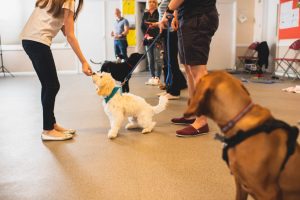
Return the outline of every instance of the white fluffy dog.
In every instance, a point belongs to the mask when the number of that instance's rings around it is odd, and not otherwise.
[[[142,98],[138,96],[128,93],[121,94],[120,87],[116,87],[116,82],[109,73],[102,72],[101,74],[96,74],[92,75],[93,82],[96,86],[98,95],[104,97],[103,102],[104,109],[110,121],[111,128],[108,133],[108,138],[112,139],[113,138],[117,137],[118,132],[125,117],[129,117],[128,118],[129,123],[126,125],[126,129],[136,128],[140,127],[143,128],[142,133],[147,133],[151,132],[154,127],[156,123],[152,121],[153,115],[162,112],[166,107],[168,101],[166,97],[160,97],[158,106],[152,106],[149,104]]]

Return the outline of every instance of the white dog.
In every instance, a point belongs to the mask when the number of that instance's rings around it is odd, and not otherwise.
[[[152,106],[149,104],[142,98],[138,96],[128,93],[121,94],[120,87],[116,87],[116,82],[109,73],[102,72],[101,74],[96,74],[92,75],[93,82],[96,86],[98,95],[104,97],[103,102],[104,109],[110,121],[111,128],[108,133],[108,138],[112,139],[113,138],[117,137],[118,132],[125,117],[129,117],[128,118],[129,123],[126,125],[126,129],[136,128],[140,127],[143,128],[142,133],[147,133],[151,132],[154,127],[156,123],[152,121],[153,115],[162,112],[166,107],[168,101],[166,97],[160,97],[158,106]]]

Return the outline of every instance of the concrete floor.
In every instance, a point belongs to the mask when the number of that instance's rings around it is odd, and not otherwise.
[[[90,78],[82,75],[60,75],[61,89],[57,97],[55,114],[58,122],[66,127],[78,129],[76,136],[73,140],[62,142],[42,142],[40,136],[42,125],[42,117],[40,101],[40,85],[36,76],[8,77],[0,79],[0,200],[7,200],[136,200],[233,200],[235,191],[234,182],[225,163],[221,160],[221,152],[222,144],[212,139],[213,135],[220,129],[210,120],[211,134],[199,137],[189,138],[179,138],[175,137],[175,131],[183,126],[174,125],[169,122],[172,117],[181,115],[185,108],[187,97],[187,91],[183,91],[181,100],[171,101],[166,111],[156,116],[157,125],[153,133],[143,135],[138,130],[128,131],[123,128],[117,138],[113,140],[107,139],[107,132],[109,128],[109,123],[102,107],[100,97],[96,95],[94,87]],[[245,83],[255,102],[269,108],[276,117],[294,125],[300,120],[300,94],[281,92],[282,88],[299,85],[299,81],[271,84]],[[158,100],[155,94],[161,91],[156,87],[143,85],[147,78],[144,73],[134,75],[130,82],[131,92],[143,97],[152,105],[156,104]]]

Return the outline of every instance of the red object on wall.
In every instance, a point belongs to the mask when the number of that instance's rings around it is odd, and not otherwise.
[[[283,28],[285,29],[280,28],[280,24],[281,6],[283,3],[290,2],[292,1],[293,3],[293,9],[299,8],[298,5],[299,5],[299,1],[297,0],[280,0],[279,17],[279,25],[278,23],[279,31],[279,39],[296,39],[300,38],[300,8],[299,10],[298,25],[297,27],[287,28]]]

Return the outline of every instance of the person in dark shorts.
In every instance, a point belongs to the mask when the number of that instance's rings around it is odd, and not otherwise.
[[[219,25],[219,17],[216,5],[216,0],[171,0],[165,13],[164,17],[161,21],[162,26],[165,26],[167,19],[167,15],[173,14],[176,9],[178,12],[178,39],[180,62],[184,65],[188,83],[188,90],[190,98],[193,95],[196,84],[200,78],[207,74],[207,63],[209,55],[211,40]],[[180,137],[185,137],[201,135],[208,133],[209,129],[206,118],[205,116],[201,116],[194,119],[187,119],[183,117],[173,118],[171,121],[176,124],[187,124],[188,126],[183,129],[176,131],[176,135]]]

